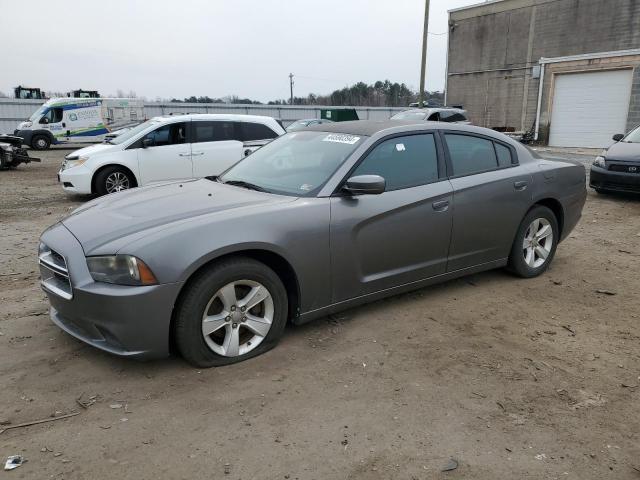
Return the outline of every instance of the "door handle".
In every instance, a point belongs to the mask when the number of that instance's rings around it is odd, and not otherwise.
[[[442,212],[448,210],[449,205],[449,201],[447,200],[442,200],[444,201],[440,201],[434,202],[433,201],[432,206],[435,211]]]
[[[179,153],[179,156],[184,157],[191,156],[191,153]]]
[[[194,156],[199,156],[204,155],[204,152],[192,152],[191,155]]]
[[[518,181],[514,182],[514,188],[517,190],[525,190],[528,184],[528,182],[526,181]]]

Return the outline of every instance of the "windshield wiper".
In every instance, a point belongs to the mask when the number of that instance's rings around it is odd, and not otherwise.
[[[257,185],[247,182],[240,180],[230,180],[222,183],[226,184],[236,186],[261,192],[267,192],[267,190]]]

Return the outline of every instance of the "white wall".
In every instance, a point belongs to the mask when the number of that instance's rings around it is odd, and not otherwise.
[[[286,126],[296,120],[307,118],[320,118],[320,109],[325,108],[333,108],[324,106],[292,106],[258,105],[213,104],[191,103],[168,103],[145,102],[145,112],[148,118],[155,116],[182,113],[229,113],[263,115],[281,119]],[[44,101],[40,100],[29,100],[0,98],[0,133],[13,133],[18,123],[27,119]],[[360,120],[385,120],[395,113],[406,109],[407,107],[398,108],[386,107],[356,107]]]

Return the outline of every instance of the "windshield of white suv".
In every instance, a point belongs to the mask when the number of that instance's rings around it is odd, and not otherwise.
[[[425,120],[427,113],[425,112],[407,111],[409,112],[401,112],[392,116],[390,120]]]
[[[113,138],[106,140],[106,143],[113,144],[121,144],[134,137],[149,127],[156,124],[160,123],[160,121],[152,119],[140,124],[133,128]]]
[[[38,108],[29,118],[29,122],[30,121],[35,123],[38,119],[39,120],[42,115],[49,107],[48,105],[44,104]]]
[[[623,142],[634,143],[640,143],[640,126],[639,126],[626,135],[624,139],[622,140]]]
[[[316,193],[347,158],[362,142],[364,137],[356,135],[309,131],[289,133],[264,146],[235,165],[219,178],[219,181],[257,190],[296,196],[310,196]]]

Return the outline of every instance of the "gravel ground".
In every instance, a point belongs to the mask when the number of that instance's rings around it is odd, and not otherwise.
[[[40,155],[43,161],[0,173],[0,421],[7,426],[77,412],[77,416],[0,433],[0,459],[19,453],[29,461],[13,472],[0,472],[0,478],[44,479],[128,478],[215,479],[488,479],[635,479],[640,478],[640,297],[640,197],[600,196],[590,191],[581,224],[559,248],[550,270],[539,278],[521,281],[501,271],[482,273],[382,301],[288,330],[280,346],[265,355],[237,365],[198,371],[176,358],[150,363],[128,361],[104,354],[64,334],[48,320],[46,299],[38,286],[35,253],[40,232],[87,198],[68,197],[56,183],[55,173],[66,150],[55,149]],[[571,155],[589,163],[593,157]]]

